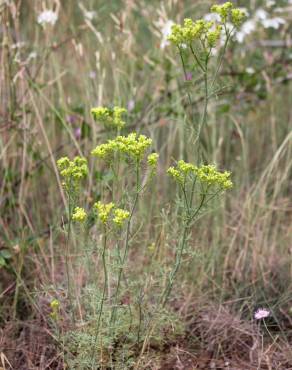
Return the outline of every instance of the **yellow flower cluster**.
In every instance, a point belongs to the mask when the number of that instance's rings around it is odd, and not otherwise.
[[[229,171],[219,172],[214,165],[203,165],[197,169],[196,174],[200,180],[201,182],[205,182],[209,185],[215,185],[219,186],[222,190],[226,190],[232,188],[233,184],[230,178],[231,173]]]
[[[149,154],[147,158],[147,162],[150,167],[154,169],[156,168],[159,156],[158,153],[152,153],[150,154]]]
[[[219,40],[221,35],[222,27],[221,25],[215,25],[217,26],[213,29],[207,32],[206,37],[208,46],[211,48],[214,48]]]
[[[65,180],[66,181],[62,184],[68,189],[68,191],[70,186],[77,187],[82,179],[83,179],[87,176],[88,172],[87,160],[84,158],[77,156],[71,162],[68,157],[64,157],[60,158],[57,162],[57,166],[59,170],[61,175]]]
[[[51,312],[50,315],[52,319],[56,320],[58,317],[58,313],[60,305],[60,303],[57,299],[53,299],[50,303]]]
[[[122,118],[123,114],[127,112],[128,111],[124,108],[117,106],[113,107],[115,108],[99,107],[93,108],[91,109],[91,113],[96,121],[98,121],[105,125],[106,127],[115,128],[119,128],[119,129],[125,126],[125,122]]]
[[[148,138],[144,135],[139,135],[139,136],[135,133],[131,133],[127,136],[119,136],[112,140],[108,140],[108,142],[100,145],[93,149],[91,153],[93,155],[103,159],[111,159],[115,153],[119,152],[139,161],[142,159],[145,152],[149,147],[152,143],[152,139]]]
[[[111,220],[118,226],[122,226],[123,222],[127,219],[129,218],[130,214],[129,212],[120,208],[115,208],[115,204],[111,202],[106,204],[99,201],[100,202],[98,202],[94,204],[94,208],[96,209],[98,216],[101,222],[105,225]]]
[[[205,20],[201,19],[194,22],[191,18],[185,18],[183,26],[176,24],[172,25],[172,31],[168,38],[169,41],[178,46],[185,44],[189,44],[198,39],[199,39],[210,30],[213,25],[213,22],[209,22]]]
[[[130,215],[130,212],[119,208],[118,208],[114,210],[114,216],[113,221],[116,225],[121,226],[124,222],[124,221],[128,219]]]
[[[167,173],[174,178],[177,182],[182,183],[184,182],[184,177],[180,172],[180,171],[176,169],[177,168],[171,166],[171,167],[168,168]]]
[[[96,210],[100,219],[103,224],[107,224],[110,214],[112,210],[115,206],[112,202],[105,204],[99,201],[93,205]]]
[[[87,216],[87,215],[84,209],[79,207],[76,207],[74,210],[73,214],[72,215],[72,220],[79,222],[81,222],[81,223],[85,221]]]
[[[241,25],[246,16],[245,12],[238,8],[234,8],[234,6],[231,2],[227,2],[221,5],[214,5],[211,7],[211,11],[220,15],[221,20],[224,24],[229,20],[237,27]]]
[[[202,183],[206,183],[211,186],[211,185],[219,187],[222,190],[226,190],[232,188],[233,185],[230,179],[230,172],[227,171],[223,172],[219,172],[214,165],[203,165],[199,167],[194,166],[193,164],[187,163],[182,160],[178,161],[178,162],[176,167],[170,167],[167,171],[168,174],[174,178],[174,180],[182,184],[186,179],[187,175],[195,175]]]
[[[196,171],[197,167],[192,164],[186,162],[182,160],[179,160],[175,169],[175,167],[169,167],[167,171],[167,173],[180,183],[183,183],[186,178],[186,176],[190,174],[194,174]]]
[[[215,46],[221,35],[222,25],[216,23],[212,21],[208,21],[201,19],[194,21],[192,19],[186,18],[184,21],[183,25],[175,24],[172,27],[171,33],[167,39],[177,46],[181,47],[180,46],[185,44],[189,45],[196,40],[200,40],[203,44],[206,42],[208,47],[212,48]],[[211,7],[211,11],[220,15],[221,20],[222,24],[226,24],[227,21],[229,21],[237,27],[242,23],[245,17],[245,13],[241,10],[237,8],[235,8],[231,2],[227,2],[221,5],[214,5]]]

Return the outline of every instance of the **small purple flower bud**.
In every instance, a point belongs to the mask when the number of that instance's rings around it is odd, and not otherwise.
[[[67,122],[71,124],[73,124],[77,122],[77,117],[74,115],[68,115],[66,118]]]
[[[80,127],[76,128],[74,131],[74,135],[77,140],[79,140],[81,137],[81,132],[82,134],[81,129]]]
[[[185,77],[186,81],[191,81],[192,79],[192,73],[190,72],[186,72]]]
[[[134,110],[135,106],[135,101],[132,99],[128,101],[127,108],[128,112],[130,112]]]

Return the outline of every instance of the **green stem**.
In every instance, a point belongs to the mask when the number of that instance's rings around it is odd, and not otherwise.
[[[186,82],[187,80],[187,72],[185,64],[183,57],[182,51],[180,47],[178,47],[179,51],[182,64],[185,78]],[[189,101],[189,103],[192,109],[192,102],[190,93],[188,87],[187,89],[187,93]]]
[[[72,223],[72,213],[74,205],[73,202],[72,194],[74,190],[72,185],[72,181],[71,177],[69,182],[68,201],[68,220],[67,237],[67,241],[65,257],[65,264],[67,283],[68,292],[68,296],[70,307],[72,311],[72,317],[74,325],[75,323],[75,314],[73,304],[72,293],[72,289],[70,277],[69,255],[70,251],[70,247]]]
[[[165,306],[172,290],[176,275],[180,267],[183,253],[186,245],[188,232],[191,225],[191,223],[196,216],[200,211],[205,201],[206,196],[205,192],[201,199],[200,205],[199,205],[194,214],[190,217],[188,216],[185,222],[182,240],[176,254],[176,260],[173,268],[170,274],[169,278],[168,283],[162,295],[162,307],[166,307]]]
[[[189,45],[193,56],[195,60],[203,72],[205,72],[205,69],[196,55],[196,54],[191,44]]]
[[[195,139],[195,144],[199,139],[202,127],[204,126],[207,118],[207,111],[209,99],[208,92],[208,59],[207,57],[205,62],[204,81],[204,106],[203,111],[199,125],[198,131],[197,135]]]
[[[173,287],[174,282],[177,272],[179,269],[181,263],[182,257],[185,247],[187,238],[187,234],[189,226],[189,221],[186,221],[184,228],[182,240],[176,254],[176,260],[172,270],[169,277],[168,283],[162,295],[161,301],[162,303],[162,307],[165,307],[166,304]]]
[[[229,33],[227,30],[225,25],[224,28],[225,26],[226,39],[224,44],[223,49],[219,58],[219,62],[217,63],[217,67],[214,76],[210,85],[210,89],[211,91],[213,87],[217,78],[222,65],[224,56],[226,51],[227,45],[231,37],[233,30],[233,28]]]
[[[99,332],[99,330],[101,322],[102,315],[104,303],[107,289],[108,281],[107,268],[106,261],[106,257],[107,237],[107,229],[105,224],[104,231],[103,245],[102,254],[102,260],[104,276],[104,283],[103,288],[102,297],[100,305],[98,318],[97,325],[95,332],[94,342],[92,350],[92,357],[91,361],[92,363],[92,367],[93,369],[94,361],[95,349]]]
[[[115,323],[117,306],[118,299],[122,276],[126,259],[127,259],[129,248],[130,233],[131,225],[132,218],[137,204],[140,190],[139,188],[140,186],[139,178],[140,174],[139,167],[139,163],[137,159],[136,166],[136,191],[134,200],[133,204],[128,221],[127,225],[126,236],[124,251],[119,269],[118,275],[117,286],[116,288],[114,302],[110,319],[110,326],[114,326]]]

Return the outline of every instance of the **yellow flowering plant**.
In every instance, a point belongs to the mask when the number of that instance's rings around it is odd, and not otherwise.
[[[179,52],[186,81],[188,80],[187,65],[191,59],[189,68],[198,75],[198,80],[202,79],[204,83],[203,92],[204,90],[204,102],[202,114],[197,127],[192,124],[194,121],[192,116],[189,120],[190,124],[196,135],[195,143],[198,141],[202,128],[206,124],[207,108],[210,97],[219,93],[213,88],[218,77],[224,57],[227,46],[235,31],[243,22],[246,16],[245,12],[239,8],[235,8],[231,2],[227,2],[221,5],[212,5],[211,12],[218,15],[219,20],[213,21],[208,21],[204,19],[200,19],[195,21],[189,18],[184,19],[183,24],[173,24],[168,40],[176,46]],[[192,93],[189,86],[193,83],[187,83],[189,104],[192,105]],[[210,62],[215,59],[215,68],[211,69]],[[217,50],[220,43],[222,47]]]
[[[106,183],[99,183],[98,195],[87,203],[94,203],[91,208],[86,205],[85,209],[77,205],[75,200],[82,181],[88,174],[87,160],[78,156],[71,161],[66,157],[59,159],[57,163],[69,200],[69,222],[84,223],[88,239],[92,236],[96,254],[100,256],[99,260],[102,266],[102,278],[98,272],[98,298],[94,305],[94,326],[91,344],[91,362],[94,369],[98,340],[106,332],[109,348],[116,340],[116,323],[118,319],[121,297],[121,290],[129,272],[126,268],[130,249],[137,231],[135,220],[141,194],[157,171],[159,154],[151,151],[152,139],[142,134],[132,132],[125,135],[119,135],[98,145],[91,150],[91,155],[99,160],[98,165],[102,162],[103,168],[113,170],[114,178]],[[227,171],[220,171],[214,164],[203,164],[199,154],[196,164],[180,159],[166,171],[171,181],[175,181],[178,201],[175,217],[179,226],[178,241],[175,246],[174,260],[168,269],[156,303],[156,309],[164,308],[168,300],[189,241],[192,237],[192,225],[215,198],[232,188],[231,174]],[[194,66],[201,75],[204,83],[204,104],[197,130],[196,144],[207,117],[208,102],[213,93],[213,86],[218,75],[228,41],[229,42],[232,32],[227,25],[230,21],[234,28],[239,26],[245,17],[242,12],[229,2],[212,7],[212,11],[220,16],[220,21],[210,22],[203,19],[195,21],[189,18],[185,19],[182,25],[173,25],[169,40],[178,48],[185,73],[185,57],[188,52]],[[123,116],[127,111],[120,107],[109,108],[105,107],[96,107],[91,110],[92,117],[104,126],[120,130],[126,125]],[[222,51],[219,55],[214,74],[209,70],[212,53],[222,39],[225,31],[225,41]],[[141,311],[136,343],[140,344],[140,331],[144,325],[146,333],[146,342],[152,327],[143,322]],[[94,227],[89,231],[90,221]],[[68,292],[69,290],[69,272],[68,274]],[[192,119],[192,123],[199,120]]]

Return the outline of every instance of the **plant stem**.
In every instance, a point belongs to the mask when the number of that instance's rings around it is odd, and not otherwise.
[[[202,127],[203,127],[206,121],[207,117],[207,111],[209,99],[208,86],[208,57],[207,57],[205,62],[204,79],[204,106],[203,111],[199,125],[198,131],[195,140],[195,145],[199,139]]]
[[[71,228],[72,222],[72,211],[74,206],[73,203],[72,195],[73,189],[72,185],[72,181],[71,177],[69,182],[68,201],[68,216],[67,237],[67,241],[65,257],[65,265],[67,282],[68,292],[68,296],[70,307],[72,311],[72,317],[74,325],[75,323],[75,314],[73,305],[72,294],[72,289],[70,277],[69,255],[70,251],[71,232],[72,226]]]
[[[211,91],[217,78],[222,65],[224,56],[226,51],[227,45],[231,37],[233,30],[233,28],[229,33],[227,30],[225,25],[226,39],[223,48],[223,49],[219,58],[219,62],[217,63],[217,67],[214,76],[210,85],[210,89]]]
[[[179,50],[180,56],[183,68],[185,80],[187,81],[187,73],[185,63],[183,57],[182,51],[180,47],[178,48]],[[189,103],[191,107],[192,110],[192,102],[190,93],[188,87],[187,89],[187,93],[189,101]]]
[[[203,206],[206,198],[205,192],[202,196],[201,201],[198,207],[192,216],[188,213],[184,226],[182,240],[178,249],[176,253],[176,260],[172,270],[169,277],[168,283],[162,295],[162,307],[165,307],[173,286],[175,278],[180,266],[182,258],[183,253],[186,245],[188,232],[190,228],[191,224],[193,220],[198,214]]]
[[[193,56],[195,60],[203,72],[205,72],[205,69],[196,55],[196,54],[191,44],[190,43],[190,48]]]
[[[123,271],[126,259],[128,255],[129,245],[130,235],[131,223],[132,219],[137,203],[139,195],[140,189],[139,190],[140,184],[139,178],[140,176],[139,163],[137,159],[136,166],[136,189],[135,196],[133,204],[128,221],[127,225],[126,236],[124,251],[121,262],[119,270],[118,275],[117,285],[115,295],[114,302],[110,319],[110,326],[114,325],[115,323],[116,316],[117,304],[119,293]]]
[[[97,325],[95,332],[94,342],[92,350],[92,358],[91,360],[92,364],[92,368],[94,364],[94,357],[96,344],[100,326],[101,322],[102,315],[105,298],[107,289],[108,281],[107,269],[106,260],[107,237],[107,229],[105,225],[104,230],[103,244],[102,255],[102,260],[104,276],[104,282],[103,289],[98,318]]]
[[[189,221],[186,221],[184,228],[182,240],[178,249],[176,252],[176,260],[172,270],[169,277],[168,283],[162,295],[162,300],[161,298],[162,306],[164,308],[166,304],[172,289],[176,275],[177,272],[180,266],[183,253],[183,252],[185,248],[187,238],[187,234],[189,227]]]

